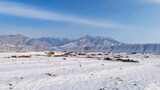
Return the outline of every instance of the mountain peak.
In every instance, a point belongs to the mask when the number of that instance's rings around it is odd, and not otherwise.
[[[119,45],[121,43],[113,39],[102,37],[99,36],[95,37],[87,35],[86,35],[82,37],[80,37],[80,38],[69,43],[62,46],[60,47],[66,50],[90,50],[92,51],[97,50],[101,50],[109,48],[115,45]]]
[[[101,51],[123,52],[129,53],[133,52],[146,53],[160,53],[160,44],[128,44],[122,43],[111,38],[102,37],[98,36],[95,37],[87,35],[84,36],[74,40],[65,39],[55,38],[30,38],[20,34],[15,34],[17,35],[0,35],[0,51],[4,51],[2,52],[9,51],[35,51],[52,50],[59,50],[84,51]]]

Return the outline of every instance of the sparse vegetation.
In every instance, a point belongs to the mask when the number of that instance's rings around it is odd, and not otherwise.
[[[65,58],[63,58],[63,60],[68,60]]]
[[[144,58],[149,58],[149,56],[145,55]]]
[[[46,73],[44,74],[51,77],[55,77],[57,75],[50,73]]]
[[[109,57],[105,57],[104,60],[113,61],[117,61],[126,62],[130,62],[137,63],[140,62],[135,60],[129,59],[127,57],[127,59],[116,57],[117,58],[113,57],[114,58]]]
[[[31,58],[31,55],[14,55],[9,58]]]
[[[113,59],[109,57],[105,57],[104,60],[113,60]]]
[[[18,88],[21,90],[26,89],[32,89],[32,88],[39,89],[39,85],[38,84],[42,85],[46,88],[54,89],[56,90],[60,88],[68,90],[72,90],[71,88],[65,89],[67,88],[63,86],[69,85],[67,86],[70,87],[74,85],[77,85],[77,89],[81,89],[80,86],[85,90],[89,90],[88,89],[87,85],[93,89],[91,90],[122,90],[120,89],[127,90],[132,90],[132,88],[139,88],[134,90],[143,90],[143,88],[140,88],[149,84],[144,82],[138,82],[140,81],[155,82],[153,81],[159,82],[159,77],[157,76],[153,78],[153,74],[148,74],[150,73],[154,73],[157,75],[159,74],[157,65],[158,65],[159,61],[159,57],[156,55],[151,55],[153,56],[146,54],[151,57],[147,59],[147,61],[144,61],[144,55],[133,55],[119,54],[115,54],[103,55],[105,54],[99,55],[98,53],[100,52],[91,52],[91,53],[85,52],[86,55],[79,56],[78,53],[73,52],[66,57],[62,56],[61,58],[61,56],[54,58],[54,55],[52,58],[48,57],[47,58],[47,54],[41,53],[46,56],[37,56],[37,54],[42,54],[40,53],[28,53],[24,53],[6,54],[0,54],[2,55],[0,65],[2,75],[0,75],[1,79],[1,83],[2,87],[0,87],[0,90],[5,90],[5,89],[2,88],[4,87],[8,88],[6,90],[14,90]],[[32,55],[32,57],[31,58],[23,59],[24,55]],[[15,58],[4,58],[3,57],[11,55],[14,57]],[[133,63],[137,63],[136,59],[140,61],[143,62],[140,64],[135,64]],[[91,56],[91,58],[86,58],[87,54]],[[76,55],[77,56],[72,56],[72,54]],[[95,53],[95,55],[92,55],[92,53]],[[18,58],[21,57],[20,59],[13,59]],[[58,88],[56,85],[58,82]],[[152,70],[154,69],[152,68],[157,69],[157,70]],[[3,78],[7,80],[4,81]],[[35,83],[37,87],[35,88]],[[128,63],[123,63],[123,62],[127,62]],[[131,58],[135,58],[135,59],[131,59]],[[148,62],[148,60],[152,60],[150,61]],[[27,85],[28,83],[29,81],[29,85]],[[151,58],[154,57],[154,59]],[[130,57],[125,57],[128,56]],[[139,57],[134,57],[137,56]]]
[[[47,53],[48,58],[49,57],[56,55],[55,54],[55,52],[51,52],[53,51]]]
[[[115,60],[125,62],[132,62],[136,63],[140,62],[135,60],[129,59],[123,59],[119,58]]]

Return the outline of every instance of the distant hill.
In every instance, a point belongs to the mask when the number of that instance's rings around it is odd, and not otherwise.
[[[86,35],[86,36],[81,37],[78,39],[72,41],[59,47],[60,48],[63,50],[69,50],[84,51],[100,51],[107,50],[107,51],[111,50],[111,47],[120,45],[123,44],[115,40],[110,38],[98,37],[94,37]]]
[[[67,39],[52,38],[48,37],[37,38],[33,38],[27,37],[23,35],[18,34],[16,35],[1,35],[0,38],[0,50],[1,52],[14,51],[38,51],[49,50],[53,47],[60,46],[65,44],[69,42],[69,40]]]
[[[153,53],[160,54],[160,44],[126,44],[110,38],[102,37],[95,37],[89,36],[87,35],[74,40],[72,40],[64,38],[45,37],[39,38],[32,38],[22,35],[18,34],[16,35],[1,35],[0,38],[0,52],[23,51],[38,51],[53,50],[57,50],[74,51],[99,51],[112,52],[116,52],[137,53]]]

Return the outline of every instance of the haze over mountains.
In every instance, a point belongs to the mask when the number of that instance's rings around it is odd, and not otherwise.
[[[126,44],[115,40],[110,38],[100,37],[95,37],[89,36],[87,35],[74,40],[72,40],[64,38],[45,37],[37,38],[32,38],[22,35],[19,34],[15,35],[1,35],[0,38],[0,52],[19,51],[37,51],[54,50],[58,50],[75,51],[97,51],[114,52],[122,52],[131,53],[135,52],[140,53],[151,53],[160,54],[160,44]]]

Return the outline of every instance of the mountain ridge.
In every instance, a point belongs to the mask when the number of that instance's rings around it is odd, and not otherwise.
[[[17,51],[17,52],[22,51],[44,51],[52,50],[71,51],[98,51],[113,52],[118,53],[122,52],[131,53],[135,52],[140,53],[153,53],[160,54],[160,44],[128,44],[120,42],[111,38],[98,36],[93,37],[93,36],[86,35],[77,39],[71,40],[72,39],[62,38],[46,37],[36,38],[32,38],[19,34],[15,34],[17,35],[0,35],[0,52],[4,52]]]

